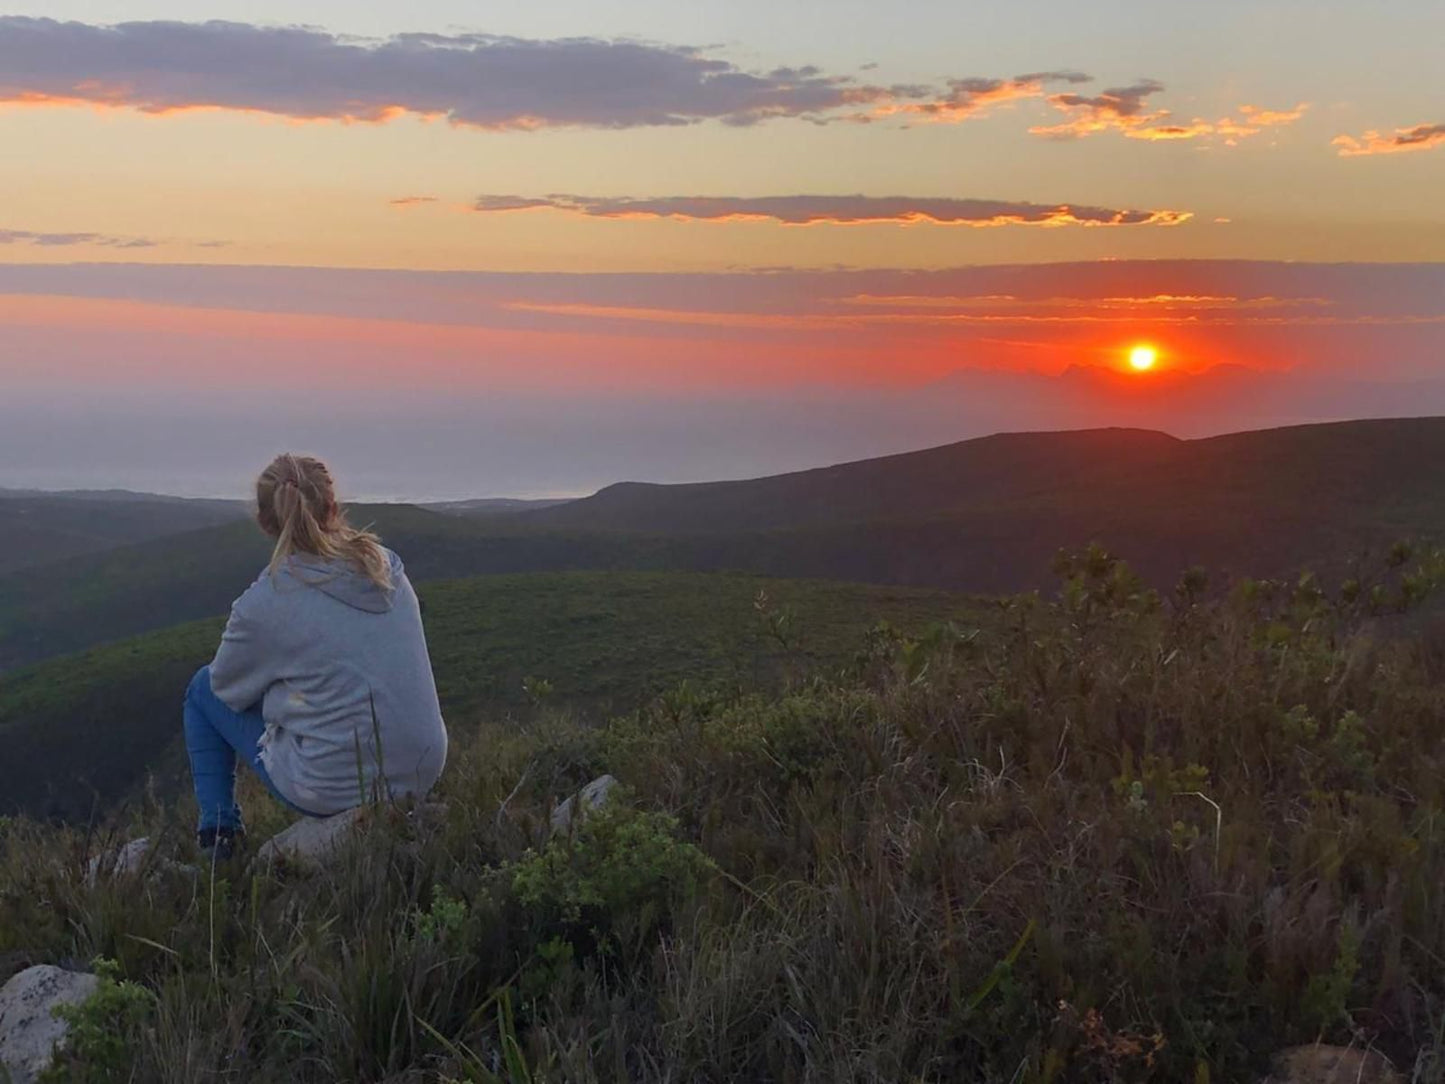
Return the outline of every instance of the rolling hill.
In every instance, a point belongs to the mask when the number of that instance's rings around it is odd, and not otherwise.
[[[270,544],[248,520],[187,532],[0,575],[0,672],[88,646],[224,612],[264,566],[270,554]],[[557,532],[523,536],[493,533],[486,520],[440,513],[406,505],[360,505],[350,509],[356,523],[370,524],[404,556],[410,577],[419,582],[481,573],[647,566],[650,547],[633,539],[577,538]]]
[[[119,491],[49,494],[0,489],[0,574],[176,533],[243,520],[248,513],[241,502],[191,500]]]
[[[1437,463],[1445,462],[1445,417],[1303,426],[1187,441],[1140,429],[1000,435],[929,450],[756,480],[669,486],[622,484],[556,508],[521,514],[516,521],[529,527],[673,537],[688,567],[737,567],[783,575],[804,574],[875,582],[923,584],[986,593],[1040,586],[1056,550],[1099,540],[1126,558],[1151,581],[1163,586],[1192,564],[1241,575],[1282,575],[1307,567],[1335,570],[1402,537],[1445,538],[1445,492],[1439,484]]]
[[[1340,518],[1383,513],[1401,527],[1415,527],[1422,511],[1433,525],[1445,524],[1445,500],[1441,499],[1434,468],[1445,456],[1445,417],[1302,426],[1186,441],[1148,430],[1117,429],[997,435],[921,451],[752,480],[678,485],[617,484],[591,497],[520,515],[531,525],[662,534],[706,534],[831,527],[868,522],[918,522],[1034,512],[1093,515],[1101,522],[1148,505],[1156,519],[1198,506],[1226,510],[1316,512]]]
[[[922,586],[977,593],[1004,593],[1045,586],[1056,551],[1102,541],[1157,586],[1170,587],[1184,568],[1199,565],[1226,575],[1277,576],[1312,567],[1332,574],[1404,537],[1445,539],[1445,496],[1435,466],[1445,460],[1445,418],[1359,422],[1271,430],[1189,441],[1139,429],[1000,435],[923,451],[755,480],[687,485],[619,484],[580,501],[498,515],[460,515],[401,505],[361,506],[353,511],[403,555],[414,580],[568,569],[742,571],[775,576]],[[224,612],[266,559],[266,543],[247,523],[234,523],[0,575],[0,671],[144,631]]]
[[[555,701],[596,713],[627,712],[680,681],[759,689],[774,685],[784,667],[841,665],[863,646],[865,631],[880,619],[913,629],[967,612],[967,600],[943,592],[713,575],[563,573],[475,578],[429,584],[421,588],[428,638],[444,711],[455,734],[486,715],[525,713],[531,701],[524,679],[544,679]],[[213,655],[223,622],[212,619],[151,633],[0,676],[0,815],[17,812],[82,819],[131,792],[149,771],[162,793],[184,787],[184,764],[179,743],[179,703],[190,674]],[[754,603],[765,590],[772,608],[793,614],[794,640],[785,646],[769,638]]]

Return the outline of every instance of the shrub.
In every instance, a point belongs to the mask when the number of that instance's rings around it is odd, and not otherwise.
[[[56,1006],[53,1013],[68,1025],[67,1040],[63,1051],[41,1077],[42,1084],[86,1084],[132,1080],[138,1044],[136,1036],[153,1008],[154,994],[141,985],[119,979],[120,969],[116,961],[98,957],[92,964],[99,982],[92,994],[79,1004]]]

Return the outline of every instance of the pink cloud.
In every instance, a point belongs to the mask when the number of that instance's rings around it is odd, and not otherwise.
[[[1393,133],[1383,134],[1374,130],[1367,131],[1359,138],[1341,134],[1332,140],[1332,145],[1339,147],[1339,156],[1348,157],[1421,151],[1445,145],[1445,123],[1434,124],[1422,124],[1407,128],[1396,129]]]
[[[1054,139],[1074,139],[1112,130],[1127,138],[1150,141],[1173,141],[1213,139],[1230,146],[1269,129],[1291,124],[1299,120],[1308,108],[1308,103],[1300,103],[1291,109],[1272,110],[1248,104],[1239,106],[1236,116],[1227,116],[1212,120],[1197,117],[1187,122],[1173,120],[1171,110],[1151,107],[1149,99],[1164,90],[1163,83],[1148,78],[1130,86],[1110,88],[1093,97],[1063,92],[1048,96],[1048,103],[1069,117],[1059,124],[1035,126],[1029,130],[1033,134]]]
[[[486,195],[477,198],[473,208],[480,213],[500,213],[529,210],[553,210],[593,218],[620,219],[673,219],[710,222],[769,221],[791,226],[925,223],[950,226],[989,227],[1007,225],[1061,226],[1178,225],[1192,216],[1188,211],[1119,209],[1080,205],[946,198],[799,195],[764,197],[597,198],[560,194],[537,197]]]

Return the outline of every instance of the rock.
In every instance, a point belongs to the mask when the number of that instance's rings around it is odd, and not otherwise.
[[[363,806],[325,818],[304,818],[276,835],[258,848],[255,861],[263,865],[283,863],[302,869],[315,870],[324,866],[329,858],[357,831],[361,830],[376,816],[385,816],[393,823],[409,822],[415,825],[442,823],[449,809],[441,802],[416,802],[411,798],[403,798],[394,803],[377,806]]]
[[[93,886],[101,877],[122,877],[136,874],[146,868],[151,874],[166,871],[192,876],[199,875],[198,867],[165,858],[151,859],[152,845],[148,837],[141,837],[105,854],[95,856],[90,859],[85,880],[86,886]]]
[[[302,868],[318,868],[368,820],[371,807],[363,806],[324,818],[303,818],[264,843],[257,851],[256,861],[263,864],[286,862]]]
[[[618,782],[611,774],[605,774],[590,782],[579,791],[557,806],[550,817],[553,834],[564,832],[572,827],[574,819],[585,819],[587,813],[600,809],[605,803]]]
[[[61,1005],[77,1004],[90,996],[97,987],[98,979],[94,974],[67,971],[48,964],[25,969],[14,976],[0,989],[0,1063],[12,1084],[31,1084],[52,1063],[54,1046],[64,1041],[69,1026],[52,1015],[52,1009]]]
[[[141,837],[127,843],[123,846],[110,852],[92,857],[89,862],[86,879],[87,885],[93,884],[103,874],[111,876],[123,876],[136,873],[142,866],[151,848],[149,837]]]
[[[1285,1050],[1276,1057],[1274,1071],[1263,1084],[1403,1084],[1404,1079],[1383,1056],[1375,1052],[1361,1049],[1316,1044]]]

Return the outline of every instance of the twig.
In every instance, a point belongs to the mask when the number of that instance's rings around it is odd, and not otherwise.
[[[525,784],[536,761],[531,761],[527,765],[514,788],[501,803],[495,818],[495,826],[500,830],[504,814],[508,805],[516,796]]]
[[[1191,796],[1196,797],[1204,801],[1214,808],[1216,815],[1216,826],[1214,856],[1214,872],[1218,873],[1222,828],[1222,809],[1218,803],[1201,792],[1180,792],[1181,796]]]

